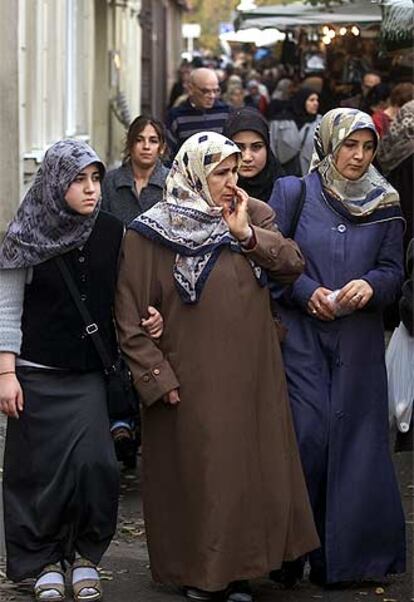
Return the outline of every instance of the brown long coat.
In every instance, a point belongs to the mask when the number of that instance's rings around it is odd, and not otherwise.
[[[186,305],[179,298],[173,279],[174,252],[130,230],[125,237],[119,276],[116,311],[121,346],[128,359],[143,405],[144,510],[153,580],[169,584],[194,586],[211,591],[222,589],[231,581],[262,576],[279,567],[283,560],[295,558],[319,546],[309,504],[292,425],[280,349],[271,315],[268,289],[260,287],[246,257],[224,249],[209,276],[197,305]],[[281,282],[292,282],[303,269],[303,261],[295,243],[282,237],[273,224],[274,213],[265,203],[249,199],[249,211],[257,242],[255,248],[245,253]],[[158,307],[164,318],[164,332],[159,345],[150,339],[139,326],[149,304]],[[164,393],[179,386],[181,401],[177,407],[166,406],[160,399]]]

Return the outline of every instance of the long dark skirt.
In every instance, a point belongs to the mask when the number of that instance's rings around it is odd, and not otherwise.
[[[14,581],[36,576],[45,565],[66,559],[72,561],[76,552],[97,564],[113,537],[116,525],[119,485],[118,467],[109,430],[103,377],[101,373],[79,373],[21,367],[18,371],[18,377],[23,389],[25,405],[20,419],[8,419],[4,464],[4,511],[8,577]]]

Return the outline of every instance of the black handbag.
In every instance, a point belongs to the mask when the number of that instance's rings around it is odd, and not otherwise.
[[[94,321],[85,304],[80,297],[79,291],[73,278],[63,258],[57,256],[56,261],[58,267],[85,325],[85,331],[87,335],[91,337],[103,365],[106,380],[107,402],[109,418],[114,420],[119,419],[139,416],[138,410],[139,406],[139,399],[133,384],[131,374],[127,364],[120,352],[114,363],[110,355],[100,334],[98,326]]]

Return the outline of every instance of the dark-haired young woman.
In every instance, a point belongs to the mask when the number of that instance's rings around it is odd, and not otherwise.
[[[140,115],[134,119],[128,129],[125,142],[123,163],[120,167],[107,173],[102,184],[102,208],[115,216],[127,225],[140,214],[150,208],[156,203],[162,200],[164,182],[169,171],[160,161],[165,148],[165,136],[163,124],[158,120]],[[136,426],[136,421],[129,415],[121,420],[111,421],[111,430],[114,441],[118,459],[128,468],[134,468],[136,463],[136,455],[139,444],[139,430]],[[149,316],[154,316],[156,312],[155,308],[149,308]]]
[[[150,117],[138,116],[131,124],[127,132],[122,166],[107,173],[103,181],[102,190],[103,201],[102,208],[122,220],[126,225],[136,217],[162,199],[163,187],[168,171],[161,161],[165,146],[165,136],[163,124],[157,120]]]

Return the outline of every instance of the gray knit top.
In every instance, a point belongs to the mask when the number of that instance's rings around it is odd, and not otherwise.
[[[0,269],[0,352],[11,352],[19,355],[22,340],[21,321],[23,310],[25,283],[27,278],[28,270],[24,268],[18,269]]]

